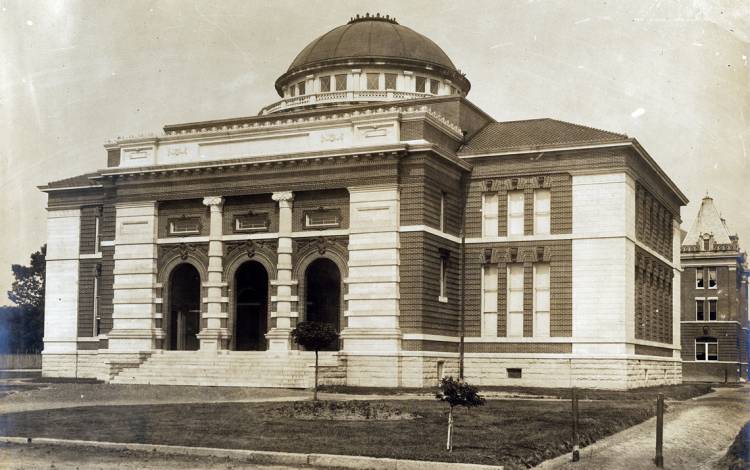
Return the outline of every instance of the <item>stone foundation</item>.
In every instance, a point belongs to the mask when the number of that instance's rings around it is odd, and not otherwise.
[[[707,362],[683,362],[682,367],[683,380],[693,382],[705,382],[724,383],[725,381],[729,383],[734,383],[747,380],[748,374],[748,368],[747,364],[733,363],[722,363],[705,361]]]

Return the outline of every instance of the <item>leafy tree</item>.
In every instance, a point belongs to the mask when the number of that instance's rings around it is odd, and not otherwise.
[[[453,445],[453,409],[457,406],[463,406],[467,408],[484,405],[485,399],[479,395],[477,388],[462,381],[454,380],[452,376],[442,378],[439,386],[440,390],[436,394],[436,399],[447,402],[449,406],[448,423],[448,429],[446,449],[452,453]]]
[[[0,308],[0,350],[9,353],[35,353],[41,351],[44,319],[45,273],[46,244],[36,252],[31,254],[29,267],[15,264],[11,267],[15,280],[12,284],[11,290],[7,292],[8,298],[18,306]]]
[[[333,326],[328,323],[305,321],[299,323],[295,329],[291,332],[292,337],[296,343],[308,350],[314,350],[315,354],[315,374],[314,395],[313,399],[317,402],[318,380],[318,354],[320,350],[330,345],[333,341],[338,339],[338,334]]]
[[[12,289],[7,293],[10,300],[21,307],[33,307],[43,311],[44,307],[46,264],[46,243],[36,252],[31,254],[30,259],[30,266],[26,266],[15,264],[12,265],[11,269],[16,280],[12,284]]]

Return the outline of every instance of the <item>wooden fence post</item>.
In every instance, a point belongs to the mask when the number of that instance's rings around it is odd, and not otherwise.
[[[578,421],[579,417],[578,402],[577,391],[574,386],[572,389],[572,410],[573,432],[573,439],[572,462],[578,462],[580,457],[579,452]]]
[[[663,455],[663,425],[664,403],[664,396],[660,393],[657,397],[657,417],[656,440],[656,453],[654,461],[656,466],[659,468],[664,468]]]

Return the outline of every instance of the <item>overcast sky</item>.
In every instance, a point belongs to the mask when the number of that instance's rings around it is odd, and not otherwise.
[[[46,195],[35,189],[38,185],[105,167],[104,140],[119,136],[159,131],[164,124],[253,115],[262,107],[278,99],[272,84],[307,43],[358,13],[375,12],[395,16],[399,22],[435,40],[473,83],[468,98],[498,120],[552,117],[627,134],[637,138],[692,202],[682,212],[684,227],[693,221],[702,196],[708,191],[747,250],[750,246],[749,200],[745,192],[750,172],[750,85],[748,67],[750,55],[750,2],[745,0],[499,1],[273,1],[72,1],[0,0],[0,297],[0,305],[8,302],[4,295],[11,282],[10,263],[28,263],[28,255],[46,241]]]

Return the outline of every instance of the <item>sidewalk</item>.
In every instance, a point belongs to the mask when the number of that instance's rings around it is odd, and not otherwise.
[[[669,404],[674,408],[665,415],[664,442],[664,469],[712,469],[714,464],[726,451],[744,424],[750,420],[750,386],[735,388],[722,388],[711,394],[681,403]],[[570,453],[547,461],[534,468],[540,470],[603,469],[652,470],[656,468],[653,462],[655,451],[655,428],[656,418],[652,419],[604,439],[581,450],[579,463],[570,462]]]

